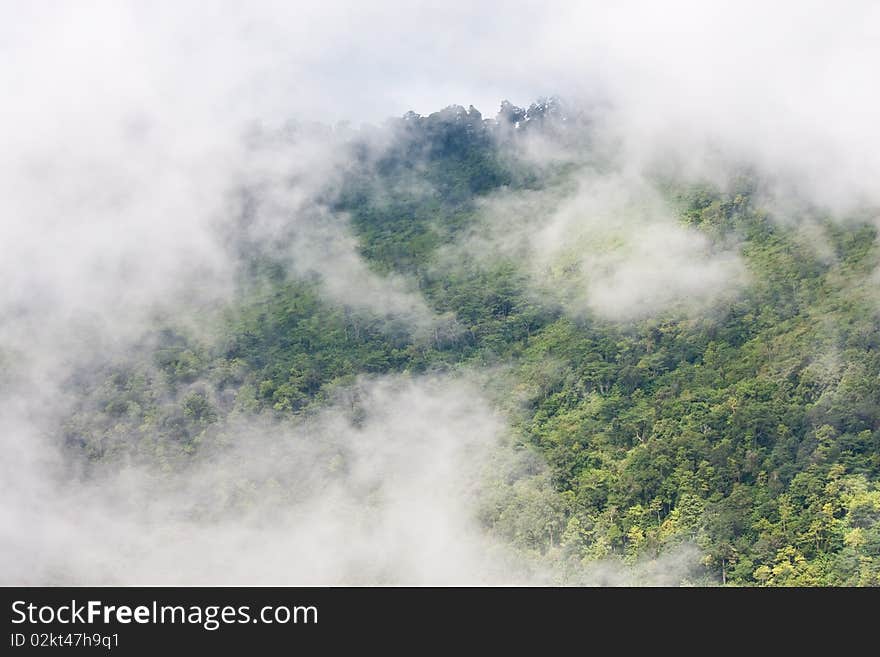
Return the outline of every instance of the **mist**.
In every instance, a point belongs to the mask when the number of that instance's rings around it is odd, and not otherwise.
[[[17,503],[4,506],[3,582],[70,584],[323,584],[443,584],[509,580],[516,573],[493,573],[488,550],[467,511],[469,498],[475,496],[476,473],[499,438],[500,422],[470,386],[437,381],[378,380],[362,383],[309,421],[292,425],[245,417],[231,418],[197,465],[172,475],[157,468],[128,466],[78,480],[57,469],[4,471],[4,497]],[[44,483],[36,490],[33,479],[39,475]]]
[[[0,82],[6,91],[0,123],[0,445],[3,450],[0,581],[9,584],[344,584],[679,583],[694,573],[700,557],[693,545],[640,567],[606,564],[566,574],[535,557],[514,553],[502,526],[494,534],[479,520],[492,484],[550,497],[552,486],[536,453],[524,457],[498,404],[458,371],[360,380],[337,392],[322,411],[290,421],[242,412],[229,413],[190,468],[169,471],[156,464],[122,463],[116,472],[69,462],[59,429],[79,402],[67,383],[85,367],[122,360],[168,317],[210,342],[207,318],[239,295],[243,242],[283,264],[289,278],[315,281],[325,301],[376,318],[383,328],[421,341],[458,331],[455,316],[432,309],[411,276],[376,269],[364,257],[348,216],[333,203],[346,174],[367,168],[401,138],[390,119],[411,110],[426,114],[458,102],[492,116],[503,98],[525,106],[539,97],[558,94],[584,115],[564,138],[522,139],[515,156],[544,172],[569,165],[576,181],[535,191],[497,190],[479,201],[480,223],[443,252],[444,262],[499,254],[523,262],[535,297],[579,318],[591,313],[617,324],[668,314],[692,317],[714,313],[734,299],[750,280],[736,240],[716,241],[681,224],[656,183],[665,174],[724,185],[746,165],[764,174],[770,205],[825,210],[842,220],[855,209],[880,207],[880,133],[874,125],[880,106],[873,68],[880,59],[880,8],[858,1],[833,11],[818,1],[772,8],[761,3],[623,2],[410,3],[262,2],[253,3],[105,2],[60,6],[4,3],[0,8]],[[806,238],[826,253],[825,236],[805,222]]]
[[[590,313],[613,322],[624,323],[649,317],[706,315],[732,301],[748,282],[748,273],[735,240],[711,240],[702,232],[680,224],[672,204],[661,196],[655,184],[643,176],[634,177],[585,167],[573,182],[541,191],[505,192],[489,196],[481,203],[481,223],[444,253],[444,262],[454,262],[465,256],[484,263],[496,253],[527,264],[535,299],[557,304],[573,317],[580,318]]]

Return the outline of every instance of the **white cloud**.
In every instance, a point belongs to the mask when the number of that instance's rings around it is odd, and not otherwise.
[[[558,302],[571,315],[581,316],[588,311],[618,322],[665,314],[692,316],[708,312],[737,295],[749,278],[735,244],[713,244],[702,232],[679,223],[670,204],[644,177],[584,168],[562,186],[540,191],[511,192],[503,191],[484,200],[481,205],[483,221],[457,245],[446,251],[445,260],[454,262],[463,252],[483,261],[498,253],[523,263],[531,275],[537,300]]]

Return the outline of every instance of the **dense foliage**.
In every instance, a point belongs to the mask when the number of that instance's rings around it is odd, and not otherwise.
[[[833,251],[819,255],[792,223],[763,212],[754,181],[747,179],[723,191],[706,184],[669,184],[665,190],[681,221],[715,239],[735,238],[749,271],[749,283],[730,305],[696,317],[664,316],[618,323],[588,313],[573,317],[532,294],[522,264],[502,256],[440,265],[442,251],[479,218],[479,197],[498,189],[536,188],[566,170],[533,172],[506,148],[512,124],[531,118],[535,126],[556,109],[551,102],[523,111],[508,105],[498,121],[486,121],[473,109],[452,108],[428,117],[409,115],[400,121],[398,142],[377,160],[351,171],[333,199],[334,209],[347,214],[362,255],[377,273],[410,276],[434,312],[455,317],[455,330],[421,335],[322,298],[318,282],[289,276],[269,256],[252,255],[260,282],[243,285],[239,299],[211,316],[217,338],[193,337],[183,327],[161,327],[144,344],[139,356],[110,364],[76,383],[88,391],[66,425],[67,443],[97,464],[119,454],[178,467],[212,439],[220,418],[235,413],[300,414],[323,403],[330,391],[362,374],[498,367],[499,386],[523,402],[508,407],[517,439],[547,461],[548,488],[499,494],[482,520],[520,549],[569,566],[604,558],[635,562],[687,541],[701,550],[706,581],[744,585],[879,585],[880,581],[880,309],[873,275],[878,263],[876,230],[869,222],[818,218]]]

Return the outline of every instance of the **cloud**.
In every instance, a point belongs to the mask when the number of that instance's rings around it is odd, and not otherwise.
[[[582,166],[580,173],[566,179],[564,184],[537,191],[512,192],[504,190],[481,201],[481,222],[457,244],[444,253],[443,262],[453,263],[465,255],[482,262],[499,254],[523,264],[530,273],[535,300],[558,303],[568,312],[577,317],[589,312],[613,321],[627,321],[665,314],[690,316],[706,313],[735,297],[748,281],[747,271],[735,244],[713,243],[706,235],[679,222],[671,205],[646,178]]]
[[[325,550],[331,539],[347,541],[342,521],[364,522],[350,514],[355,494],[324,479],[327,506],[310,512],[307,504],[295,507],[309,529],[282,535],[261,513],[284,512],[277,500],[254,514],[206,502],[217,523],[198,524],[199,500],[250,476],[269,486],[275,462],[248,460],[252,469],[241,473],[229,454],[186,478],[130,469],[93,479],[63,450],[61,424],[76,404],[83,365],[108,365],[128,353],[165,316],[209,335],[204,319],[232,298],[241,261],[228,239],[241,227],[243,189],[260,200],[247,234],[268,255],[282,258],[294,276],[318,277],[330,301],[389,317],[415,333],[436,320],[405,279],[375,275],[358,255],[345,218],[332,212],[326,199],[350,157],[345,132],[287,119],[297,113],[295,76],[275,90],[284,71],[275,68],[276,46],[295,53],[301,46],[287,39],[307,26],[273,34],[275,5],[243,13],[232,3],[210,9],[159,4],[149,11],[135,3],[93,3],[86,7],[26,8],[2,26],[2,48],[10,63],[0,75],[11,94],[0,125],[0,218],[0,278],[0,381],[4,500],[0,508],[3,581],[27,582],[170,581],[210,581],[225,572],[222,560],[200,565],[225,540],[229,556],[250,545],[258,553],[270,533],[284,546],[299,545],[303,562],[284,581],[340,580],[357,575],[355,565],[331,560],[308,571],[309,550]],[[316,432],[341,431],[340,440],[355,452],[352,467],[361,467],[358,492],[380,485],[383,472],[402,478],[425,457],[425,442],[413,453],[405,445],[406,428],[400,429],[397,456],[377,445],[379,430],[369,433],[362,444],[347,444],[359,430],[328,420]],[[382,517],[380,504],[376,527],[360,528],[365,562],[376,556],[376,568],[391,567],[380,552],[383,533],[405,533],[398,516]],[[267,448],[272,428],[253,417],[228,426],[229,440],[245,450],[249,438]],[[288,428],[292,472],[286,481],[308,480],[310,463],[305,437]],[[429,402],[425,402],[441,432],[456,425],[450,414],[443,426]],[[246,580],[253,563],[242,561],[234,580]],[[171,570],[188,554],[189,576]],[[269,147],[258,142],[264,132],[276,140]],[[269,563],[279,567],[286,558],[281,550]],[[156,489],[164,483],[176,492],[165,496]],[[262,526],[266,535],[246,528],[250,521]],[[487,427],[471,417],[475,431]]]
[[[230,213],[228,189],[259,168],[242,148],[242,132],[247,124],[281,126],[289,119],[379,121],[409,109],[428,112],[452,102],[473,103],[489,114],[503,96],[524,102],[544,93],[561,93],[593,108],[599,138],[622,149],[623,166],[633,172],[674,161],[686,175],[707,177],[718,169],[718,160],[754,163],[813,202],[828,204],[842,212],[860,204],[877,202],[880,144],[873,124],[880,102],[870,65],[878,59],[880,16],[874,3],[854,2],[833,10],[818,2],[800,3],[795,10],[758,3],[672,2],[505,3],[503,10],[493,3],[370,3],[369,7],[340,2],[215,4],[98,2],[76,7],[27,6],[2,23],[3,85],[8,90],[0,132],[4,147],[0,155],[1,243],[8,246],[0,265],[8,300],[42,300],[62,317],[64,308],[145,308],[150,300],[197,276],[199,290],[223,294],[229,282],[225,256],[208,227]],[[335,252],[349,281],[366,280],[364,294],[329,279],[328,287],[344,299],[381,299],[383,286],[354,259],[343,230]],[[291,168],[317,178],[333,168],[332,149],[308,147],[284,155],[268,173],[277,179]],[[418,300],[407,294],[405,281],[389,281],[392,312]],[[324,225],[307,242],[325,242],[320,233],[337,232]],[[125,287],[105,284],[110,277],[126,281]]]
[[[323,294],[332,302],[386,318],[408,328],[412,334],[422,335],[440,322],[450,320],[435,315],[418,292],[415,282],[397,274],[378,275],[359,254],[359,244],[349,225],[349,217],[330,208],[346,175],[356,171],[365,176],[382,192],[382,186],[372,169],[374,160],[393,144],[395,136],[391,128],[357,132],[312,124],[288,123],[283,130],[258,131],[251,136],[238,180],[244,194],[241,221],[243,230],[230,232],[234,244],[246,240],[257,245],[257,250],[284,263],[293,275],[302,278],[318,277]],[[356,149],[365,157],[362,163],[355,154]]]
[[[632,567],[609,560],[566,572],[560,563],[516,551],[482,522],[479,514],[495,514],[501,504],[508,522],[525,531],[540,531],[547,519],[529,516],[529,503],[555,495],[533,454],[513,451],[502,418],[474,383],[464,378],[388,377],[364,380],[338,392],[334,402],[312,417],[280,422],[264,418],[231,416],[188,467],[169,470],[150,464],[100,465],[86,478],[35,432],[33,423],[8,405],[0,418],[4,430],[2,480],[0,582],[9,585],[195,585],[325,585],[588,584],[611,585],[680,583],[698,569],[698,554],[686,546]],[[509,516],[525,505],[521,518]]]
[[[435,380],[388,379],[362,383],[313,418],[297,423],[241,418],[230,420],[194,466],[170,474],[145,466],[107,468],[82,482],[61,468],[46,468],[44,462],[22,471],[22,459],[5,460],[2,579],[5,583],[254,584],[411,583],[470,583],[495,576],[486,558],[486,547],[471,512],[479,468],[498,439],[502,424],[478,393],[466,385]],[[6,447],[21,449],[23,434],[18,430],[18,440]]]

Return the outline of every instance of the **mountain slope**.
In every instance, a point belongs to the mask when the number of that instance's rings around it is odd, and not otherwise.
[[[637,564],[686,544],[698,547],[700,568],[690,581],[751,585],[880,585],[880,299],[877,292],[877,231],[869,217],[831,218],[813,209],[792,217],[771,211],[758,174],[740,172],[726,185],[657,175],[623,188],[638,203],[566,206],[574,195],[617,197],[604,181],[621,179],[613,153],[591,146],[589,121],[551,99],[524,110],[505,104],[496,120],[486,120],[474,109],[455,107],[424,117],[410,114],[394,123],[394,139],[379,148],[356,136],[347,147],[357,156],[331,189],[322,190],[324,205],[342,218],[370,272],[423,299],[431,316],[423,321],[353,305],[323,293],[327,272],[299,270],[257,237],[238,253],[241,263],[236,298],[205,313],[198,327],[159,321],[136,352],[109,362],[90,363],[69,384],[79,398],[61,435],[69,453],[93,473],[130,460],[179,470],[221,446],[228,418],[256,415],[285,420],[313,415],[340,391],[366,375],[479,372],[520,449],[535,456],[535,472],[486,481],[477,514],[485,531],[560,573],[558,581],[577,581],[576,572],[601,559]],[[534,156],[544,139],[563,146],[570,157],[552,161]],[[238,245],[244,245],[249,208],[243,209]],[[668,223],[653,224],[656,207],[671,216]],[[615,302],[596,302],[605,289]],[[561,227],[549,250],[540,247]]]

